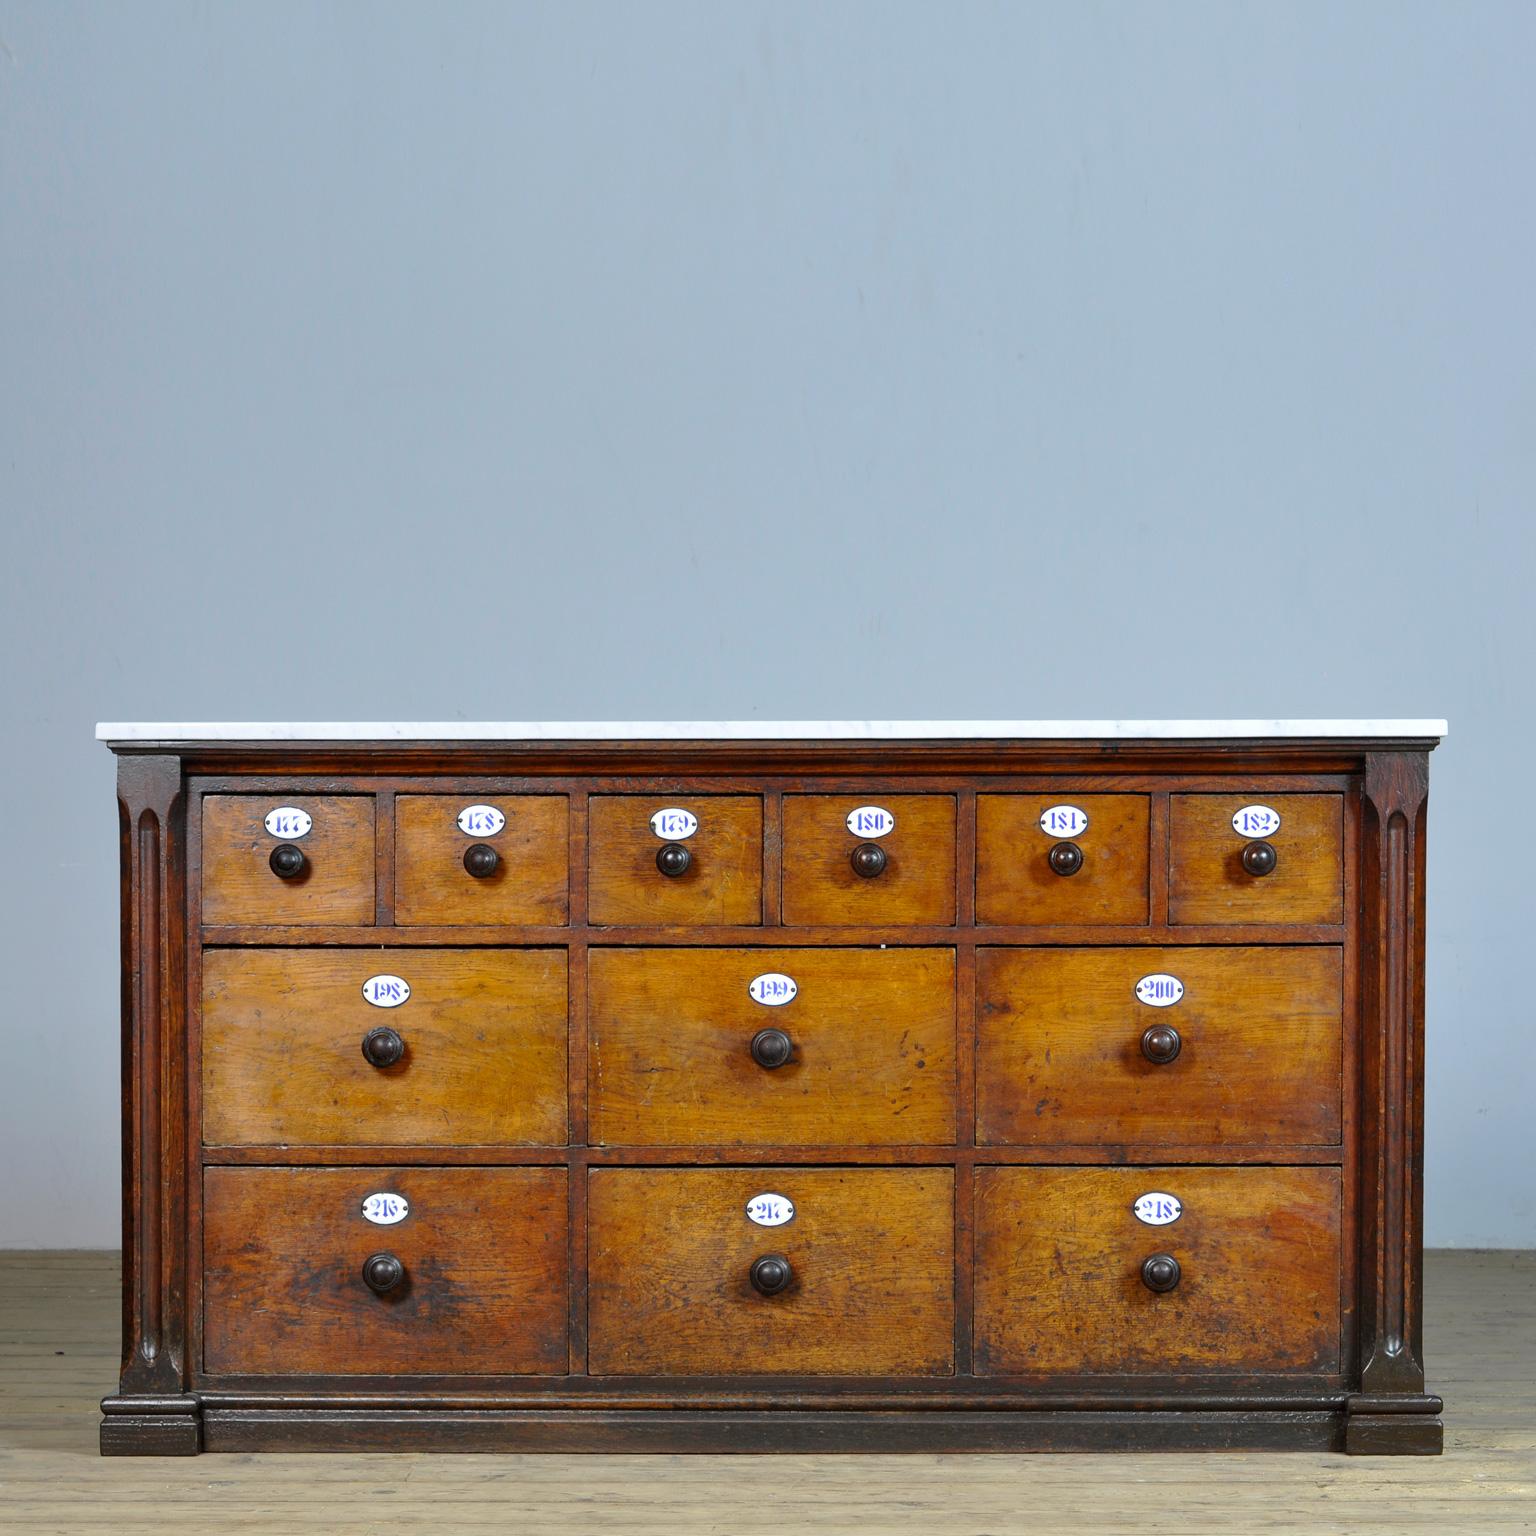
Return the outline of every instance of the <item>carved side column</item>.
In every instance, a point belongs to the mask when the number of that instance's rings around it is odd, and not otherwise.
[[[1360,1307],[1361,1391],[1350,1399],[1345,1448],[1354,1453],[1435,1453],[1441,1449],[1440,1399],[1426,1395],[1422,1346],[1423,1086],[1426,823],[1428,784],[1428,752],[1403,751],[1368,754],[1363,797],[1361,881],[1362,916],[1361,1061],[1362,1066]]]
[[[173,755],[121,755],[118,760],[122,942],[123,1265],[123,1350],[119,1395],[103,1400],[102,1454],[195,1454],[201,1448],[198,1404],[187,1392],[185,1226],[187,1088],[185,1074],[184,797],[180,758]]]

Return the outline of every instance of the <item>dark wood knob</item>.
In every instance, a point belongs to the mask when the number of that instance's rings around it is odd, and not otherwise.
[[[365,1284],[377,1294],[383,1295],[399,1286],[405,1277],[404,1265],[394,1254],[387,1252],[378,1252],[366,1259],[362,1268],[362,1274]]]
[[[1141,1267],[1141,1280],[1149,1290],[1159,1294],[1173,1291],[1181,1281],[1181,1269],[1177,1260],[1171,1255],[1160,1253],[1146,1258]]]
[[[1170,1063],[1178,1057],[1182,1048],[1182,1040],[1177,1030],[1170,1025],[1158,1024],[1145,1029],[1141,1039],[1141,1049],[1144,1056],[1151,1063],[1158,1065]]]
[[[1248,874],[1255,877],[1262,877],[1271,874],[1277,866],[1278,856],[1274,846],[1266,841],[1259,840],[1248,843],[1242,851],[1241,860],[1243,867]]]
[[[778,1254],[768,1254],[759,1257],[753,1261],[749,1273],[750,1282],[758,1292],[766,1296],[780,1293],[788,1287],[793,1277],[792,1268],[787,1258]]]
[[[766,1069],[775,1069],[789,1062],[793,1054],[793,1044],[788,1034],[780,1028],[769,1027],[756,1032],[750,1043],[750,1054],[755,1062]]]
[[[370,1030],[363,1039],[361,1046],[362,1054],[371,1065],[381,1069],[394,1066],[402,1060],[405,1050],[405,1044],[400,1034],[394,1029],[382,1026]]]
[[[294,879],[306,869],[307,859],[303,850],[292,844],[280,844],[273,849],[269,857],[269,865],[274,874],[283,879]]]
[[[1080,871],[1084,862],[1082,850],[1076,843],[1064,841],[1054,845],[1047,856],[1051,869],[1060,876],[1071,876]]]
[[[656,857],[657,868],[664,876],[675,878],[682,875],[690,868],[692,860],[690,850],[682,844],[671,842],[663,845],[658,851]]]
[[[466,848],[463,857],[464,868],[472,876],[479,879],[488,878],[495,873],[500,861],[499,855],[496,849],[486,843],[475,843]]]
[[[864,878],[873,878],[878,876],[886,869],[888,860],[885,849],[876,843],[864,843],[854,848],[850,856],[850,862],[855,873]]]

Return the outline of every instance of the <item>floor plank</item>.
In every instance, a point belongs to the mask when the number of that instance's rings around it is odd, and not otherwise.
[[[178,1532],[403,1536],[415,1531],[458,1533],[529,1531],[538,1536],[784,1536],[791,1532],[856,1532],[861,1536],[1138,1536],[1169,1529],[1195,1536],[1312,1536],[1312,1532],[1392,1536],[1536,1532],[1536,1253],[1438,1252],[1426,1258],[1427,1344],[1433,1388],[1447,1398],[1446,1453],[1442,1458],[1360,1459],[1316,1454],[678,1457],[602,1456],[206,1456],[190,1460],[102,1459],[96,1454],[97,1402],[113,1383],[118,1345],[117,1259],[109,1253],[0,1253],[0,1531],[39,1536],[172,1536]]]

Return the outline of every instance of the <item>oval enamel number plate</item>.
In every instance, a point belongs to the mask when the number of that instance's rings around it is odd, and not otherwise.
[[[410,998],[411,989],[408,983],[401,977],[386,973],[373,976],[363,983],[362,992],[366,1002],[382,1008],[392,1008],[400,1006]]]
[[[1168,1225],[1178,1220],[1182,1213],[1182,1205],[1178,1198],[1168,1193],[1154,1191],[1141,1194],[1134,1203],[1132,1209],[1136,1219],[1147,1225],[1156,1226]]]
[[[1049,807],[1041,813],[1039,824],[1041,831],[1051,836],[1072,837],[1079,835],[1088,828],[1088,816],[1081,808],[1068,804]]]
[[[311,831],[313,823],[309,813],[298,807],[282,806],[271,810],[264,816],[264,827],[270,835],[288,841],[302,839]]]
[[[1143,977],[1136,983],[1135,994],[1138,1000],[1149,1006],[1161,1008],[1171,1006],[1179,1002],[1185,994],[1184,984],[1175,976],[1165,973],[1154,973]]]
[[[651,831],[660,839],[674,841],[690,838],[698,829],[698,820],[694,814],[684,808],[670,807],[656,811],[650,818]]]
[[[501,832],[505,825],[505,814],[496,807],[483,804],[467,806],[457,814],[457,825],[460,831],[468,836],[493,836]]]
[[[777,1007],[788,1003],[794,999],[798,991],[797,983],[790,977],[781,973],[765,973],[757,976],[750,982],[748,990],[753,1000],[766,1006]]]
[[[745,1208],[748,1219],[759,1226],[775,1227],[786,1223],[793,1219],[795,1212],[794,1203],[779,1194],[765,1192],[753,1196],[747,1203]]]
[[[847,815],[846,824],[848,831],[856,836],[867,838],[880,838],[892,832],[895,826],[895,817],[890,811],[880,806],[868,805],[856,808]]]
[[[409,1213],[409,1205],[404,1197],[394,1193],[376,1192],[366,1197],[362,1203],[362,1214],[368,1222],[379,1225],[392,1225],[404,1220]]]
[[[1241,807],[1232,817],[1232,828],[1241,836],[1251,838],[1266,838],[1278,830],[1282,822],[1279,813],[1269,806],[1258,804]]]

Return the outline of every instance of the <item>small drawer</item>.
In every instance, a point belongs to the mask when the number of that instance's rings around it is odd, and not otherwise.
[[[599,1168],[589,1172],[589,1369],[597,1375],[950,1375],[953,1370],[953,1173],[949,1168],[821,1169],[772,1167],[689,1170]],[[779,1197],[779,1217],[792,1205],[791,1218],[775,1226],[756,1225],[747,1214],[748,1203],[765,1194]]]
[[[933,1145],[953,1142],[955,1125],[955,958],[951,949],[594,949],[589,956],[589,1104],[592,1141],[600,1145]],[[789,1000],[773,1006],[754,1000],[753,992]]]
[[[204,1369],[215,1374],[564,1374],[568,1371],[566,1174],[563,1168],[212,1168],[204,1173]],[[378,1201],[390,1223],[376,1224],[363,1213],[373,1195],[395,1198]]]
[[[589,803],[589,921],[598,925],[754,925],[762,922],[762,802],[759,796],[615,796],[593,796]],[[656,818],[670,810],[683,816]]]
[[[1149,920],[1149,796],[1134,794],[1075,794],[1065,791],[1047,795],[984,794],[977,797],[977,852],[976,911],[978,923],[1001,925],[1106,925],[1145,926]]]
[[[1335,924],[1343,922],[1342,863],[1343,797],[1336,794],[1232,795],[1176,794],[1171,797],[1171,839],[1169,893],[1170,922],[1178,924],[1265,923]],[[1264,825],[1266,810],[1279,815],[1278,829],[1265,832],[1251,830]]]
[[[1341,1131],[1342,954],[1334,947],[1099,948],[980,949],[977,964],[977,1139],[984,1144],[1094,1144],[1272,1146],[1338,1143]],[[1152,1005],[1141,994],[1161,1000],[1178,995],[1170,1005]]]
[[[955,921],[956,803],[951,795],[867,795],[837,796],[788,795],[783,800],[783,922],[805,925],[951,924]]]
[[[400,795],[395,802],[395,919],[399,925],[563,925],[568,921],[568,801],[566,796],[474,796]]]
[[[209,925],[372,925],[376,919],[375,882],[375,806],[372,796],[275,795],[205,795],[202,802],[202,917]]]
[[[567,1139],[566,1088],[567,959],[564,950],[454,949],[209,949],[203,957],[203,1138],[209,1145],[563,1145]],[[396,1004],[384,1008],[367,1000],[371,994]]]
[[[1296,1372],[1334,1373],[1340,1369],[1341,1173],[1334,1167],[1158,1167],[1112,1168],[992,1166],[975,1169],[975,1370],[981,1375]],[[1135,1213],[1143,1195],[1170,1197],[1181,1212],[1169,1225],[1146,1225]],[[1142,1207],[1162,1221],[1174,1204],[1153,1198]]]

